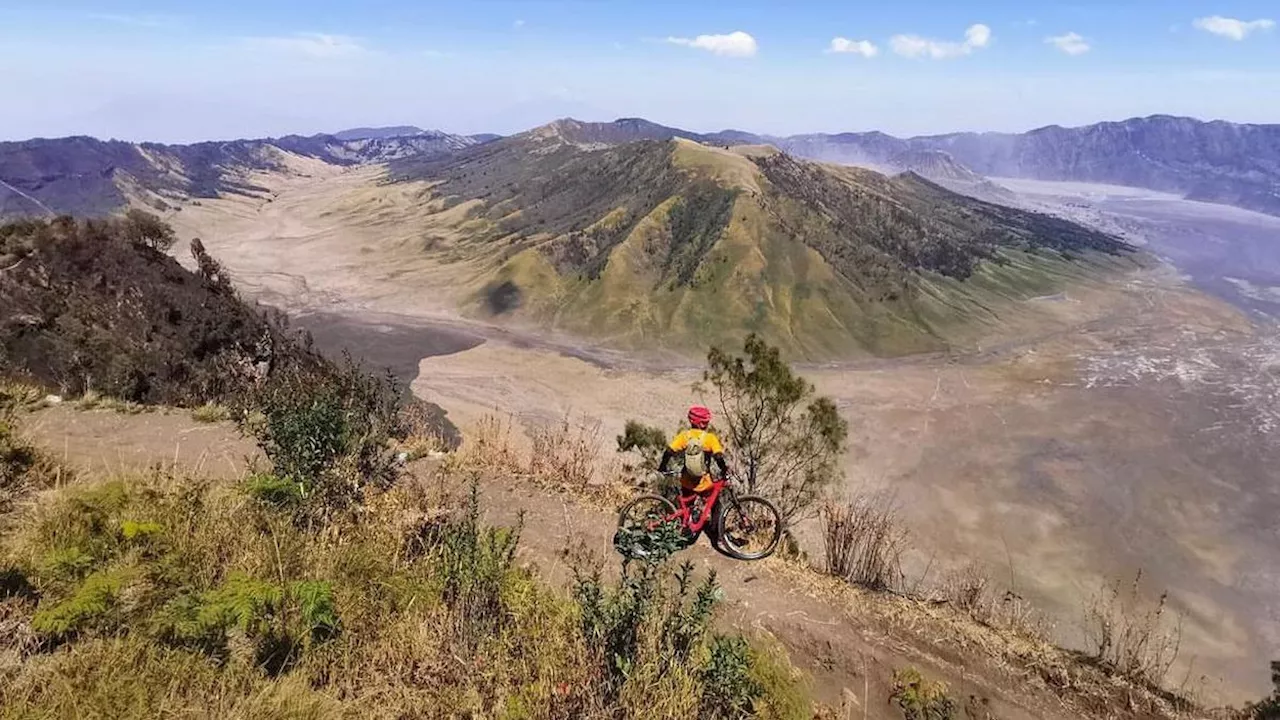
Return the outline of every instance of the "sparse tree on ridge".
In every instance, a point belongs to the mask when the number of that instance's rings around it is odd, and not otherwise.
[[[789,524],[811,510],[821,491],[840,477],[839,460],[845,449],[848,426],[830,397],[817,396],[813,384],[798,376],[782,358],[778,350],[753,333],[745,339],[742,357],[717,348],[710,349],[701,389],[714,392],[722,409],[726,444],[748,492],[769,497]]]

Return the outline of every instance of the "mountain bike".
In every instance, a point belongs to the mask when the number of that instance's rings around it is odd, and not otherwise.
[[[681,491],[678,507],[666,498],[658,495],[643,495],[632,500],[623,507],[619,514],[618,528],[620,532],[652,532],[667,523],[677,524],[683,534],[686,546],[694,544],[704,529],[709,530],[713,543],[726,554],[739,560],[760,560],[775,552],[781,538],[783,525],[779,512],[771,502],[759,496],[738,494],[733,475],[719,479],[713,479],[710,490],[701,494]],[[669,478],[678,477],[678,472],[662,474]]]

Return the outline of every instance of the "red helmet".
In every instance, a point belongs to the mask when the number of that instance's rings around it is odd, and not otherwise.
[[[688,412],[688,418],[691,425],[697,429],[706,429],[710,424],[712,417],[711,411],[705,406],[698,405],[690,408]]]

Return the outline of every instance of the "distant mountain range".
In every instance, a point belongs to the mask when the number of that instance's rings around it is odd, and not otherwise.
[[[0,217],[28,215],[101,215],[123,208],[131,195],[150,194],[154,204],[164,204],[164,199],[209,198],[224,193],[252,193],[260,190],[246,177],[255,170],[271,170],[280,167],[284,152],[340,165],[386,162],[407,156],[430,157],[454,152],[484,141],[473,137],[416,130],[407,136],[387,135],[377,130],[345,131],[346,140],[335,135],[287,136],[281,138],[206,142],[187,145],[170,145],[99,140],[88,136],[0,143]]]
[[[1231,205],[1280,216],[1280,125],[1237,124],[1222,121],[1204,122],[1191,118],[1157,115],[1072,128],[1050,126],[1019,134],[965,133],[899,138],[879,132],[769,136],[736,130],[699,134],[631,118],[603,124],[561,120],[581,142],[609,142],[621,135],[635,139],[663,139],[677,137],[721,145],[769,144],[798,157],[821,161],[905,170],[894,163],[919,151],[943,151],[969,170],[983,176],[1117,184],[1183,194],[1190,199]]]
[[[1251,125],[1158,115],[1073,128],[1051,126],[1019,134],[966,133],[900,138],[877,132],[772,136],[736,130],[699,134],[630,117],[602,124],[565,119],[554,122],[562,136],[583,147],[600,147],[641,140],[687,139],[711,145],[771,145],[797,157],[841,164],[855,164],[892,172],[912,171],[959,192],[995,202],[1008,201],[1008,196],[986,176],[1111,183],[1183,194],[1191,199],[1222,203],[1280,216],[1280,125]],[[156,193],[205,197],[221,192],[251,191],[241,171],[273,168],[278,150],[341,164],[383,162],[411,156],[435,157],[499,138],[495,135],[454,135],[412,126],[348,129],[333,134],[176,145],[138,144],[81,137],[0,143],[0,216],[60,213],[97,214],[122,207],[129,188],[144,187]]]

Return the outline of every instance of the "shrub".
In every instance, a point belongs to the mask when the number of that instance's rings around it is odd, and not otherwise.
[[[452,628],[456,638],[464,647],[474,648],[480,640],[498,632],[507,615],[504,594],[506,583],[512,574],[521,528],[484,528],[479,521],[480,514],[478,481],[473,479],[464,512],[452,521],[444,525],[429,539],[430,545],[437,555],[436,573],[442,587],[442,599],[453,612]]]
[[[244,482],[244,487],[247,494],[265,504],[279,508],[293,507],[301,503],[305,496],[305,487],[300,483],[287,478],[282,478],[270,473],[256,473],[248,476]]]
[[[746,338],[742,356],[736,356],[714,347],[709,353],[703,381],[714,390],[722,409],[729,449],[736,463],[746,471],[745,481],[749,492],[766,495],[774,502],[788,525],[809,511],[822,489],[839,479],[838,460],[845,447],[848,426],[829,397],[816,397],[813,385],[799,376],[781,359],[780,351],[753,333]]]
[[[709,710],[703,717],[718,719],[736,719],[750,716],[755,703],[763,693],[762,687],[752,676],[751,670],[752,660],[748,644],[744,638],[715,635],[712,639],[709,659],[703,673],[704,686],[701,705]]]
[[[634,469],[645,471],[655,471],[668,444],[667,434],[659,428],[648,426],[636,420],[627,420],[623,434],[616,437],[617,451],[621,453],[631,453],[638,459]]]
[[[860,495],[843,504],[827,503],[820,512],[822,525],[827,572],[855,584],[875,590],[899,590],[902,584],[901,557],[906,548],[908,536],[901,524],[892,497],[881,494]]]
[[[1175,615],[1171,622],[1168,616],[1172,611],[1168,606],[1168,593],[1164,592],[1154,601],[1144,594],[1141,586],[1143,573],[1139,570],[1126,590],[1118,579],[1106,584],[1089,600],[1085,610],[1085,630],[1093,658],[1112,671],[1135,681],[1159,685],[1179,655],[1182,631],[1181,618]]]
[[[1273,689],[1271,696],[1254,703],[1248,704],[1244,709],[1242,715],[1249,720],[1280,720],[1280,661],[1273,661],[1270,666]]]
[[[320,363],[296,364],[280,368],[249,398],[251,404],[240,413],[244,427],[253,434],[272,465],[273,479],[256,478],[256,494],[279,504],[295,493],[285,487],[286,482],[297,487],[299,518],[308,521],[323,521],[361,501],[368,489],[386,489],[396,478],[397,470],[388,442],[398,434],[398,395],[394,378],[370,376],[348,357],[337,368]],[[260,416],[247,412],[254,409]]]
[[[956,710],[955,703],[949,698],[947,685],[939,681],[926,680],[916,668],[907,668],[894,671],[894,684],[890,697],[903,713],[905,720],[952,720],[955,716]]]
[[[155,215],[139,209],[129,209],[120,224],[120,234],[129,242],[146,247],[161,253],[167,253],[176,242],[176,235],[171,227]]]

